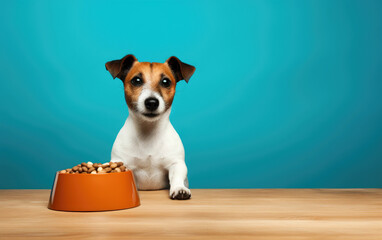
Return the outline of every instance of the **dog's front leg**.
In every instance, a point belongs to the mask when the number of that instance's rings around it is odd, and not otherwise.
[[[168,170],[169,170],[169,176],[170,188],[169,195],[171,199],[175,199],[182,200],[189,199],[191,196],[191,191],[185,185],[185,184],[188,180],[187,179],[187,168],[184,162],[183,161],[181,162],[175,163],[170,166]]]

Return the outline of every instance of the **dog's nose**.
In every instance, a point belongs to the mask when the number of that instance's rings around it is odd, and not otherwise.
[[[159,103],[158,99],[154,98],[147,98],[145,101],[145,105],[148,110],[150,111],[154,111],[158,108],[159,104]]]

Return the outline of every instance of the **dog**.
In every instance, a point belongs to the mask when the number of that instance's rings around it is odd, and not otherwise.
[[[123,81],[125,99],[128,107],[129,115],[115,140],[112,149],[111,162],[122,162],[133,171],[138,190],[150,190],[169,189],[169,198],[183,200],[191,198],[191,193],[188,182],[184,148],[180,138],[170,122],[169,117],[177,83],[182,80],[188,82],[195,71],[195,67],[181,61],[175,56],[168,58],[165,63],[149,62],[139,62],[134,55],[130,54],[120,59],[107,62],[105,66],[114,79],[119,78]]]

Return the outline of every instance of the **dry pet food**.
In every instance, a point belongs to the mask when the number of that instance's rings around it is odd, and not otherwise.
[[[102,174],[107,173],[122,172],[127,171],[127,169],[122,162],[110,162],[102,164],[101,163],[97,163],[87,162],[88,163],[83,162],[83,163],[77,165],[71,168],[65,169],[66,170],[61,170],[60,173],[77,174]]]

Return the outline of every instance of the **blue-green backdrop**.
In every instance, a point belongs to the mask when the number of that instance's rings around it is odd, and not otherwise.
[[[382,1],[319,0],[313,1],[120,1],[40,1],[2,1],[0,12],[1,146],[1,159],[0,188],[50,188],[55,171],[85,161],[102,162],[110,160],[111,146],[128,113],[124,100],[122,81],[112,79],[104,66],[105,62],[132,53],[141,61],[163,62],[173,55],[198,68],[189,83],[178,83],[171,120],[184,142],[191,188],[382,187],[382,9]]]

